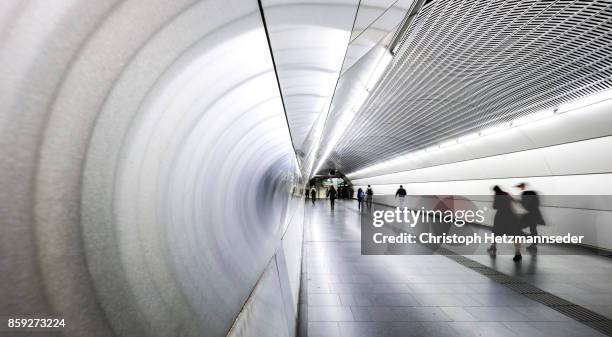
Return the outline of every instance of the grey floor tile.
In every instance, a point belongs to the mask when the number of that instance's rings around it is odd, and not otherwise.
[[[359,320],[366,321],[388,322],[399,321],[398,317],[392,308],[388,307],[379,307],[373,306],[375,307],[370,307],[358,308],[361,309],[365,309],[365,311],[359,310],[361,312],[360,316],[361,316]]]
[[[337,322],[310,322],[308,325],[308,337],[340,337],[340,331],[339,326]]]
[[[450,317],[445,314],[440,308],[436,307],[395,307],[393,309],[397,316],[399,321],[428,321],[426,322],[435,321],[451,321]]]
[[[472,321],[478,321],[478,319],[472,315],[462,307],[440,307],[440,308],[452,321],[456,321],[460,322],[463,321],[467,322]]]
[[[371,303],[369,302],[365,304],[358,304],[357,299],[356,299],[354,294],[348,293],[341,293],[343,294],[338,294],[340,298],[341,304],[345,306],[365,305],[371,305]]]
[[[416,306],[420,305],[416,298],[412,294],[406,293],[402,293],[398,294],[379,294],[372,300],[375,305],[388,306]]]
[[[307,290],[309,294],[316,293],[330,293],[330,284],[326,282],[309,282]]]
[[[525,315],[511,307],[468,307],[463,308],[479,321],[486,322],[506,322],[511,321],[520,322],[524,322],[530,319]]]
[[[413,292],[411,288],[408,284],[402,283],[379,283],[371,286],[371,290],[372,288],[372,293],[383,294],[392,294],[409,293]]]
[[[389,322],[339,322],[342,337],[409,337],[416,336],[417,332],[420,327],[416,324],[410,325],[400,325]]]
[[[477,302],[476,305],[485,306],[538,306],[542,304],[531,300],[517,293],[501,294],[494,294],[490,293],[488,294],[469,294],[469,296]]]
[[[504,322],[503,325],[519,336],[540,337],[550,337],[543,331],[538,329],[534,326],[529,323],[523,322]]]
[[[489,337],[514,337],[521,336],[516,333],[501,323],[497,322],[448,322],[449,326],[453,328],[457,332],[459,336],[464,337],[472,337],[476,336]]]
[[[354,319],[350,307],[346,306],[308,306],[308,316],[309,322],[324,321],[353,321]]]
[[[360,306],[352,306],[351,309],[355,321],[372,321],[368,308],[370,307]]]
[[[482,304],[468,294],[452,294],[444,293],[442,294],[414,294],[416,300],[424,306],[474,306]]]
[[[413,333],[415,337],[459,337],[460,335],[458,331],[454,329],[446,322],[417,322],[418,326]]]
[[[338,294],[322,294],[314,293],[308,295],[308,304],[314,306],[341,306],[340,298]]]

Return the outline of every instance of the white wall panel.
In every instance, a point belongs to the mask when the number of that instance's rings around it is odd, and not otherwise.
[[[353,183],[358,185],[377,184],[419,184],[427,182],[449,182],[465,180],[487,180],[511,178],[515,180],[521,180],[525,177],[544,177],[552,175],[575,175],[612,172],[612,157],[603,155],[607,149],[612,148],[612,137],[604,137],[583,141],[483,158],[417,169],[360,179],[353,179]],[[582,191],[583,194],[608,194],[610,185],[596,185],[593,190],[587,190],[581,186],[589,183],[578,178],[563,180],[564,188],[555,188],[554,179],[546,179],[549,188],[546,193],[561,194],[568,194],[564,190]],[[472,194],[487,194],[479,186]]]
[[[447,195],[451,194],[462,195],[473,195],[475,196],[492,194],[491,190],[492,186],[497,185],[504,187],[514,194],[519,192],[511,188],[518,183],[526,181],[535,189],[543,193],[550,195],[590,195],[603,196],[610,195],[610,186],[612,186],[612,174],[598,174],[596,175],[558,176],[540,177],[529,177],[456,181],[428,182],[400,182],[385,184],[381,181],[367,180],[360,180],[358,186],[362,188],[368,184],[372,184],[375,188],[374,190],[376,194],[394,194],[397,189],[399,184],[403,184],[409,194],[414,195]]]
[[[289,336],[289,328],[284,316],[284,306],[282,294],[279,290],[281,286],[279,279],[278,271],[276,267],[276,258],[273,258],[268,265],[259,281],[255,287],[251,296],[244,306],[237,320],[227,335],[229,337],[264,337]]]

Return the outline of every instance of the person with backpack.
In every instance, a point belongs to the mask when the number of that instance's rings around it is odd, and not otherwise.
[[[368,209],[371,209],[372,205],[373,197],[373,191],[370,184],[368,186],[365,193],[366,195],[366,205]]]
[[[405,189],[404,189],[402,185],[400,185],[398,190],[396,191],[395,198],[398,198],[399,196],[399,207],[405,207],[405,201],[407,193]]]
[[[357,192],[358,209],[362,210],[362,205],[365,195],[365,194],[362,188],[359,188]]]

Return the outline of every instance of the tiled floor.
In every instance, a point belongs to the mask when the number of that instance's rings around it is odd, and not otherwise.
[[[593,255],[534,255],[524,254],[524,258],[521,264],[514,263],[508,258],[502,258],[492,259],[487,256],[478,255],[469,257],[483,264],[494,268],[508,275],[517,277],[546,291],[579,305],[612,319],[612,258]]]
[[[307,207],[307,221],[305,229],[304,280],[301,309],[306,311],[300,317],[309,337],[339,336],[348,337],[371,336],[527,336],[531,337],[542,336],[604,336],[599,333],[539,303],[533,301],[443,256],[435,255],[393,256],[361,256],[360,251],[360,227],[359,214],[354,201],[337,201],[336,209],[333,213],[326,202]],[[501,270],[513,267],[500,257],[497,263]],[[547,256],[539,266],[544,267],[549,259],[554,272],[555,261],[552,256]],[[608,291],[610,287],[596,282],[592,286]],[[535,272],[526,277],[537,279],[537,267]],[[557,288],[564,282],[550,282]],[[590,288],[583,291],[589,294]],[[570,288],[577,285],[569,283]]]

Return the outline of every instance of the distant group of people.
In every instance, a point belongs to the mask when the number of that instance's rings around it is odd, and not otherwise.
[[[316,190],[315,188],[311,188],[309,189],[305,189],[305,201],[311,200],[312,201],[312,205],[314,206],[317,198],[316,197]]]
[[[331,209],[334,209],[335,205],[335,200],[339,198],[342,199],[353,199],[354,191],[352,187],[339,187],[336,189],[333,185],[326,191],[326,196],[330,201]],[[357,200],[359,209],[363,209],[365,202],[365,207],[371,210],[374,192],[370,184],[368,185],[365,191],[360,187],[357,191]],[[394,197],[399,198],[400,206],[404,206],[407,193],[401,184]],[[317,193],[315,188],[305,189],[305,200],[311,200],[313,205],[315,204]]]
[[[341,186],[337,188],[338,199],[352,199],[354,195],[354,189],[350,186]]]
[[[527,189],[527,183],[521,183],[514,186],[521,191],[521,196],[520,200],[515,200],[512,196],[497,185],[493,187],[494,196],[493,207],[496,211],[493,222],[493,231],[494,235],[499,236],[505,235],[512,236],[521,236],[528,235],[522,231],[529,228],[529,236],[538,236],[537,226],[546,224],[540,210],[540,201],[537,192]],[[370,184],[364,191],[360,186],[357,191],[357,195],[358,209],[363,210],[365,201],[366,208],[371,210],[374,192]],[[350,198],[352,198],[352,188],[344,187],[336,189],[333,185],[326,191],[326,196],[330,201],[331,209],[335,209],[335,200],[338,198],[348,198],[343,193],[347,193]],[[395,194],[399,207],[405,207],[407,192],[403,185],[400,185]],[[317,193],[315,187],[305,191],[306,200],[311,199],[314,206]],[[521,243],[515,242],[515,255],[513,260],[518,262],[522,260],[521,248]],[[486,250],[491,256],[495,256],[497,251],[497,247],[495,243]],[[525,249],[533,252],[537,252],[537,244],[533,243]]]
[[[538,236],[537,225],[545,225],[544,219],[540,211],[540,202],[537,192],[527,189],[527,183],[521,183],[515,186],[521,191],[521,200],[516,200],[508,193],[504,191],[497,185],[493,187],[494,195],[493,207],[496,211],[493,222],[493,231],[496,236],[506,235],[513,236],[522,236],[526,235],[522,230],[529,228],[529,236]],[[517,262],[522,261],[521,248],[521,244],[515,241],[515,255],[512,259]],[[494,242],[487,250],[491,256],[495,256],[498,248]],[[537,252],[537,244],[533,243],[526,249],[533,252]]]
[[[354,190],[351,186],[345,187],[338,187],[337,190],[334,186],[330,186],[326,192],[326,197],[329,198],[332,211],[335,207],[335,199],[352,199],[354,194]],[[314,187],[309,189],[305,189],[305,200],[311,200],[314,207],[317,197],[317,191]]]
[[[373,197],[374,193],[371,185],[368,185],[365,191],[361,188],[358,189],[357,194],[358,208],[362,210],[362,205],[364,201],[368,209],[371,209],[372,205]],[[396,192],[395,197],[398,198],[399,196],[399,202],[401,207],[405,207],[405,201],[407,193],[401,184],[399,188]]]

